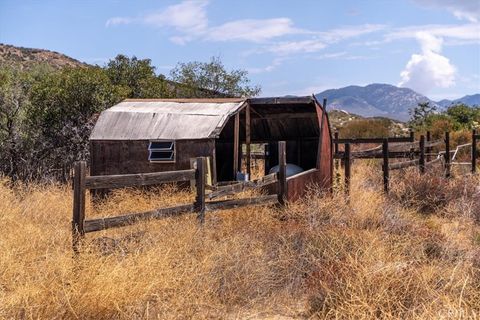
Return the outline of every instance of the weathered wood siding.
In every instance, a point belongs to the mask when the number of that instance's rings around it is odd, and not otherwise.
[[[90,175],[104,175],[121,174],[142,173],[181,170],[190,169],[190,158],[203,157],[213,157],[215,144],[213,139],[208,139],[204,140],[177,140],[175,145],[176,151],[176,159],[174,163],[151,162],[148,159],[149,151],[148,153],[149,140],[114,141],[90,140],[91,156],[91,162]]]

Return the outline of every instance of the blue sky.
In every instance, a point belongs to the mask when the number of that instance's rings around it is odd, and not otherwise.
[[[118,53],[151,59],[159,72],[168,76],[170,70],[178,62],[207,61],[213,56],[219,56],[229,70],[239,68],[248,70],[253,83],[262,85],[262,96],[294,94],[309,94],[353,84],[386,83],[409,87],[436,100],[480,92],[480,0],[377,0],[373,1],[257,0],[228,1],[224,0],[209,0],[175,1],[171,0],[141,1],[100,0],[66,1],[41,0],[36,1],[0,0],[0,42],[25,47],[43,48],[60,52],[89,63],[103,64]]]

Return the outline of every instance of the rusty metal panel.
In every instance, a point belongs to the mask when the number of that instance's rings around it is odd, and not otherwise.
[[[333,161],[332,163],[333,156],[332,143],[331,130],[328,119],[328,115],[324,109],[320,104],[316,104],[319,125],[321,129],[319,140],[318,144],[317,167],[320,171],[320,178],[321,184],[323,188],[329,188],[332,186],[333,176],[332,178],[333,170]]]
[[[331,188],[333,180],[333,154],[331,130],[329,125],[324,125],[322,134],[323,136],[322,146],[320,151],[323,155],[321,159],[320,168],[322,175],[322,182],[324,188]]]
[[[322,171],[318,169],[312,169],[287,178],[287,201],[294,201],[299,199],[305,195],[308,191],[309,187],[319,187],[324,190],[326,183]]]
[[[90,140],[133,140],[156,139],[170,139],[174,140],[189,139],[203,139],[213,137],[219,134],[229,117],[244,106],[244,101],[236,102],[215,103],[205,102],[189,102],[189,103],[165,101],[126,100],[102,112],[90,136]]]

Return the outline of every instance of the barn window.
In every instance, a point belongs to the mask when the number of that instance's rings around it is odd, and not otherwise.
[[[175,162],[175,145],[174,141],[150,141],[148,151],[149,149],[149,161],[162,162]]]

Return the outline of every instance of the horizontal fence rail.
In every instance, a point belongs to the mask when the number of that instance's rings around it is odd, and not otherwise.
[[[388,170],[394,170],[401,169],[409,167],[418,165],[419,163],[419,159],[417,159],[415,160],[407,161],[395,163],[389,164],[388,168],[390,169]]]
[[[286,143],[282,141],[278,144],[279,152],[279,173],[270,174],[253,181],[235,182],[224,185],[216,185],[210,188],[211,192],[207,195],[211,199],[226,196],[235,195],[246,190],[257,189],[273,184],[278,184],[277,194],[246,198],[206,202],[206,158],[196,158],[195,169],[162,172],[97,176],[87,176],[86,164],[83,160],[74,164],[73,189],[72,247],[75,253],[79,253],[79,244],[82,238],[88,233],[135,224],[141,221],[171,217],[189,213],[197,213],[197,219],[202,225],[205,220],[205,212],[210,211],[234,208],[245,206],[284,204],[287,192],[286,169]],[[85,220],[86,189],[112,189],[128,187],[136,187],[149,186],[163,183],[195,181],[196,196],[194,202],[171,207],[160,208],[144,212],[130,213],[112,217],[105,217]]]
[[[88,189],[108,189],[128,187],[156,185],[162,183],[185,181],[189,181],[195,179],[195,172],[194,168],[189,170],[171,171],[163,172],[134,174],[116,175],[94,176],[86,177],[85,186]]]
[[[228,209],[249,205],[259,205],[278,204],[278,197],[275,193],[274,195],[269,195],[251,198],[235,199],[219,201],[209,202],[207,204],[207,209],[208,211]]]
[[[194,204],[188,204],[167,208],[162,208],[140,213],[134,213],[113,217],[101,218],[97,219],[87,220],[84,223],[84,227],[85,233],[103,230],[118,227],[127,226],[138,222],[144,220],[157,219],[169,217],[177,215],[194,211]]]
[[[273,173],[253,181],[240,182],[223,186],[214,187],[214,191],[208,194],[209,199],[212,199],[224,196],[232,195],[238,193],[248,190],[258,189],[277,182],[278,180],[277,173]]]
[[[348,143],[353,144],[368,144],[379,143],[383,143],[384,138],[352,138],[344,139],[340,138],[338,139],[334,139],[333,143],[342,144]],[[389,142],[412,142],[414,141],[412,137],[392,137],[388,138]]]
[[[388,194],[390,177],[388,171],[402,169],[410,167],[418,167],[419,173],[424,174],[433,164],[440,163],[444,166],[444,174],[447,179],[451,176],[451,165],[471,165],[471,172],[476,174],[477,168],[478,151],[477,145],[480,140],[480,136],[476,130],[472,130],[472,142],[456,146],[455,150],[451,150],[450,140],[450,136],[449,132],[445,132],[444,138],[431,141],[431,132],[426,132],[426,136],[421,135],[419,141],[414,141],[414,133],[410,132],[410,137],[372,138],[359,138],[343,139],[339,138],[338,132],[335,132],[333,141],[334,145],[334,159],[340,159],[345,171],[344,175],[345,183],[344,189],[346,194],[349,194],[351,175],[351,162],[356,159],[383,159],[382,169],[383,173],[384,189]],[[462,162],[454,161],[461,148],[466,148],[471,146],[471,162]],[[381,145],[365,150],[351,151],[351,144],[366,144],[368,143]],[[443,151],[433,152],[433,147],[443,146],[446,148]],[[408,159],[410,160],[400,162],[390,163],[389,159]],[[344,144],[344,151],[340,151],[339,144]],[[338,160],[335,160],[335,168],[338,168]]]
[[[355,152],[351,152],[351,158],[354,159],[383,159],[384,156],[382,151],[378,152],[379,151],[371,152],[357,151]],[[388,157],[392,159],[393,158],[410,158],[414,156],[418,156],[420,153],[420,151],[389,151],[388,153]],[[343,159],[345,156],[345,152],[344,152],[339,151],[334,157],[336,159]]]

